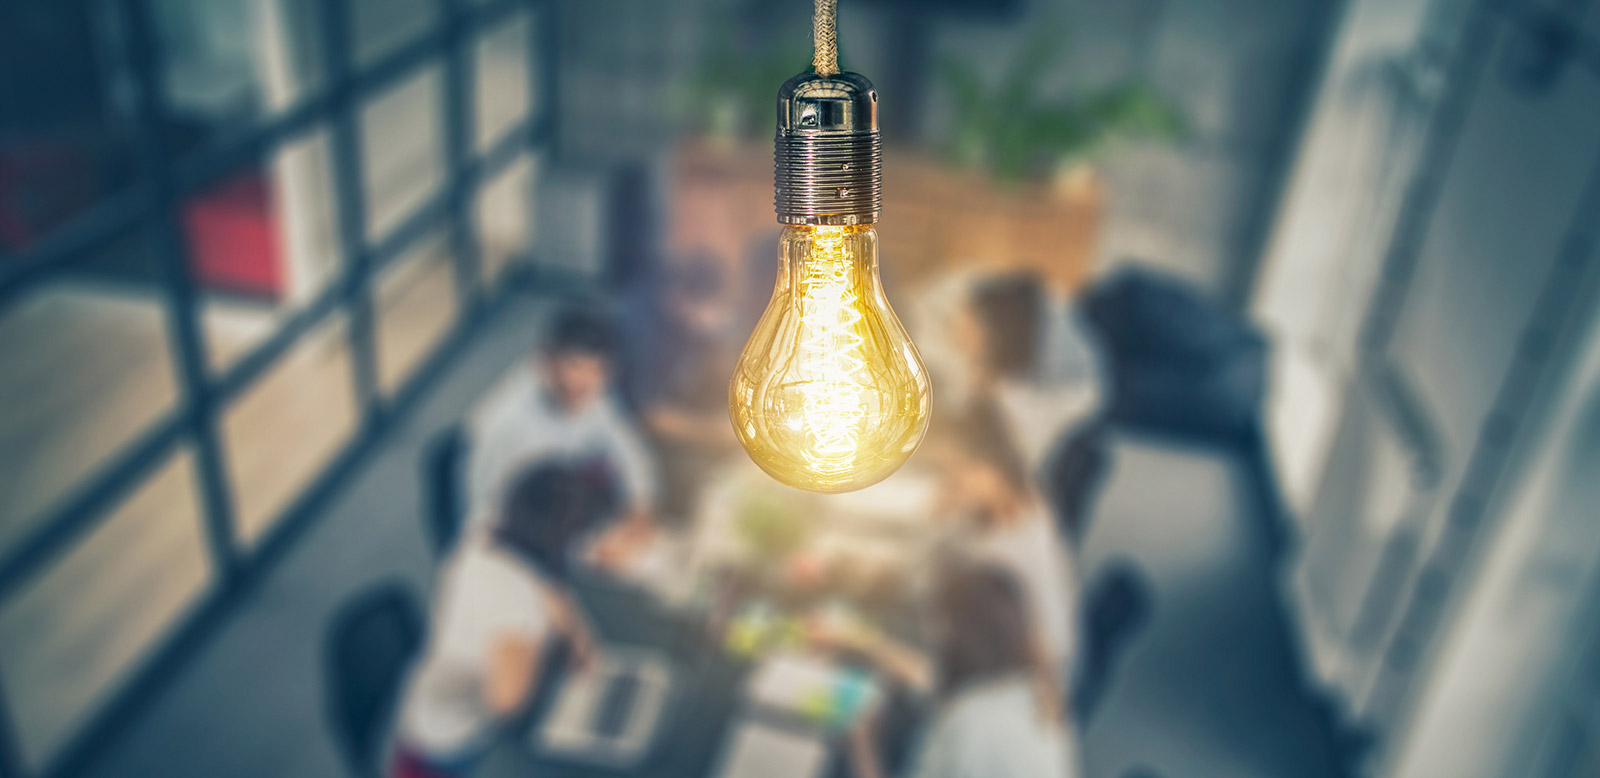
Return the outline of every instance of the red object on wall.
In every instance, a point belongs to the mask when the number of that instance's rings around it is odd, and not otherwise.
[[[261,173],[249,173],[230,180],[195,197],[184,207],[184,223],[189,249],[191,271],[200,286],[279,301],[285,295],[287,283],[269,185]]]

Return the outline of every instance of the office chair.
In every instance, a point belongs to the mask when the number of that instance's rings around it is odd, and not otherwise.
[[[332,619],[325,648],[325,679],[326,703],[333,735],[353,776],[378,776],[381,768],[380,747],[398,701],[401,683],[409,666],[422,647],[424,636],[423,612],[407,586],[397,582],[387,582],[367,590],[342,606]]]
[[[436,433],[425,446],[421,463],[422,503],[426,534],[436,558],[442,558],[458,538],[467,509],[465,492],[466,458],[471,440],[462,424],[455,423]]]
[[[1103,700],[1114,670],[1132,640],[1148,622],[1152,606],[1150,588],[1143,574],[1132,563],[1125,560],[1116,560],[1108,564],[1088,590],[1083,672],[1068,701],[1080,728],[1086,728]]]
[[[1082,295],[1081,306],[1086,320],[1104,345],[1110,382],[1109,417],[1120,428],[1133,428],[1201,442],[1235,443],[1255,429],[1266,386],[1268,341],[1247,319],[1213,300],[1188,281],[1160,270],[1129,266],[1097,282]]]
[[[1111,456],[1108,425],[1103,419],[1096,419],[1083,425],[1061,440],[1045,463],[1042,487],[1062,534],[1071,548],[1077,549],[1086,535],[1096,498],[1102,489],[1111,467]]]

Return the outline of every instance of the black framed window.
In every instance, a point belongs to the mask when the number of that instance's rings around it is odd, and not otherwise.
[[[531,258],[534,180],[550,145],[555,47],[547,0],[405,0],[281,0],[19,0],[0,12],[0,22],[47,21],[33,64],[0,78],[0,93],[38,113],[0,129],[0,166],[18,158],[40,169],[0,181],[0,440],[10,452],[0,472],[0,776],[71,774],[153,692],[313,518],[315,510],[505,293],[508,270]],[[22,82],[59,72],[63,96]]]

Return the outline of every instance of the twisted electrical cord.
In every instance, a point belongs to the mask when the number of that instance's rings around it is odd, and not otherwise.
[[[837,0],[815,0],[814,25],[814,68],[817,75],[830,76],[839,73],[837,43]]]

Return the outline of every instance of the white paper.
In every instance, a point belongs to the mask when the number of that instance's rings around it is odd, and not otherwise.
[[[814,778],[821,774],[827,758],[827,747],[818,737],[792,733],[766,725],[747,721],[738,726],[724,755],[719,776],[723,778]]]

